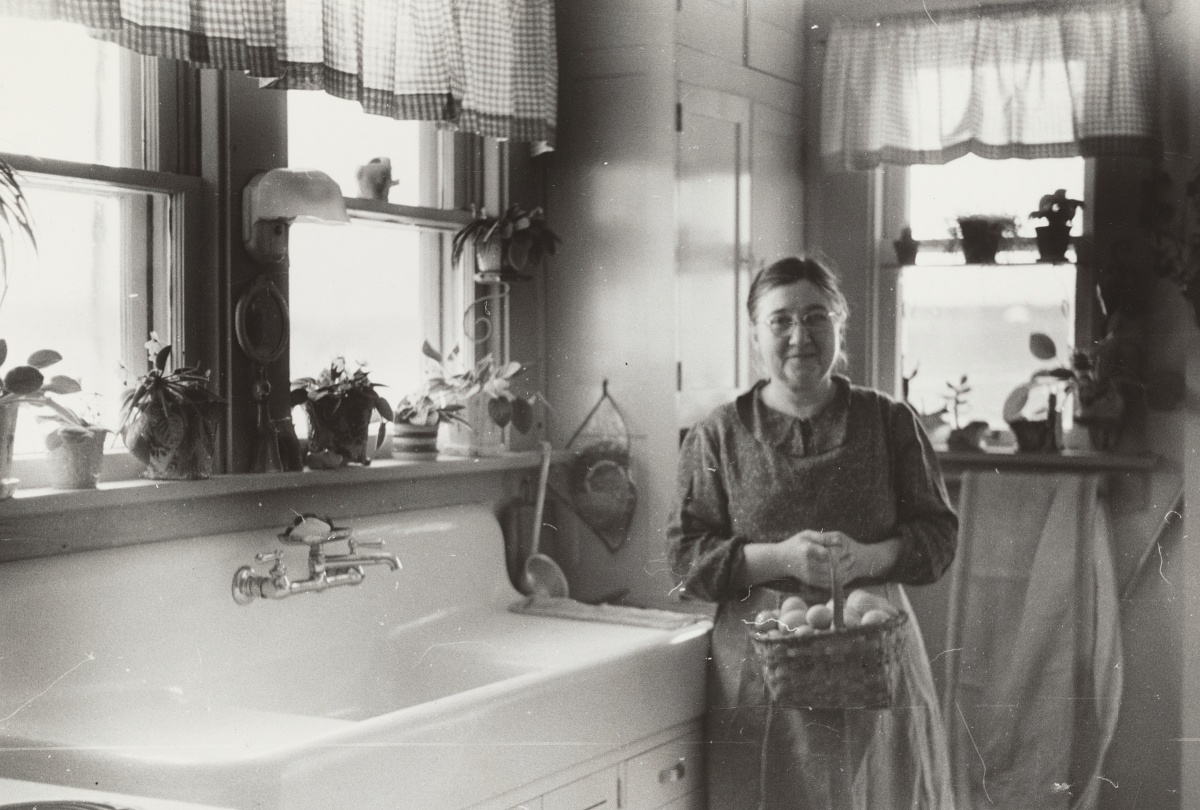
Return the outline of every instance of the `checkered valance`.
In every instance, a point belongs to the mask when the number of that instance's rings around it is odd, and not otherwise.
[[[1136,1],[1062,4],[1045,2],[940,13],[907,15],[834,24],[825,55],[821,128],[822,154],[829,163],[854,170],[890,164],[941,164],[970,152],[989,158],[1031,158],[1156,153],[1159,148],[1153,58],[1147,21]]]
[[[367,112],[395,118],[444,121],[457,129],[500,138],[553,143],[556,124],[557,66],[553,0],[0,0],[0,13],[64,20],[84,24],[94,37],[113,42],[140,53],[183,60],[205,67],[244,71],[255,77],[275,78],[274,88],[323,90],[342,98],[359,100]]]

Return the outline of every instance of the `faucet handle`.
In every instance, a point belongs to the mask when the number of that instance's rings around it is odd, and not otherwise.
[[[256,561],[264,563],[268,562],[272,563],[271,574],[277,575],[286,573],[286,567],[283,561],[283,553],[281,549],[276,549],[270,552],[257,553],[255,556]]]

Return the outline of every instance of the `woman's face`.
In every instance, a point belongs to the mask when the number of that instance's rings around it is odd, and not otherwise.
[[[841,352],[840,315],[836,313],[830,297],[812,282],[805,280],[768,290],[758,301],[751,341],[771,379],[797,393],[821,390],[827,385]]]

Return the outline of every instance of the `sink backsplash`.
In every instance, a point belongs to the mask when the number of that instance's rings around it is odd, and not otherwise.
[[[356,540],[384,539],[384,549],[399,556],[402,568],[394,573],[383,566],[367,567],[362,584],[238,606],[230,595],[234,571],[246,564],[265,574],[271,563],[255,562],[255,555],[279,548],[294,579],[307,575],[306,548],[282,545],[272,530],[186,539],[0,564],[0,684],[0,734],[7,718],[23,711],[58,687],[101,692],[151,688],[189,700],[221,699],[224,690],[257,697],[256,704],[269,709],[278,697],[293,707],[296,695],[279,696],[280,690],[302,690],[316,701],[335,698],[341,684],[358,678],[346,662],[363,662],[389,629],[446,616],[468,604],[510,602],[518,597],[505,572],[503,539],[495,519],[485,506],[468,505],[357,519],[335,516],[353,529]]]

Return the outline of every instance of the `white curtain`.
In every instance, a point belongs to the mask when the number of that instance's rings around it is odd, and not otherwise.
[[[835,23],[827,45],[822,93],[821,152],[828,163],[850,169],[872,168],[881,164],[941,164],[970,152],[989,158],[1035,158],[1124,154],[1156,155],[1158,140],[1153,58],[1146,17],[1137,2],[1101,2],[1085,4],[1038,3]]]
[[[271,86],[284,89],[314,89],[361,102],[366,112],[395,118],[444,121],[456,129],[500,138],[553,143],[556,126],[557,66],[553,0],[0,0],[0,14],[56,19],[84,24],[93,36],[145,54],[182,60],[204,67],[244,71],[255,77],[278,79]]]

